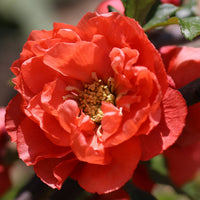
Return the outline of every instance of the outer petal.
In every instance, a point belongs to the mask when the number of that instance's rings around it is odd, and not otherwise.
[[[44,58],[40,57],[36,57],[26,61],[22,64],[21,69],[22,77],[24,81],[27,86],[33,93],[37,93],[41,91],[43,88],[45,83],[49,82],[53,80],[56,74],[57,73],[43,63],[42,59]]]
[[[196,143],[189,146],[183,147],[182,147],[175,145],[167,150],[168,151],[164,152],[164,156],[166,157],[168,167],[170,176],[172,180],[177,186],[181,186],[187,182],[194,178],[198,171],[199,173],[200,171],[200,145],[200,141]]]
[[[181,94],[176,90],[169,88],[168,89],[163,99],[163,111],[160,123],[157,127],[152,130],[149,135],[143,136],[144,135],[139,136],[141,141],[142,149],[142,160],[148,160],[154,156],[159,154],[161,153],[174,143],[180,135],[185,124],[185,118],[187,113],[186,104]]]
[[[20,110],[22,98],[20,94],[17,94],[10,102],[7,107],[6,110],[5,123],[6,129],[8,133],[11,138],[12,141],[15,142],[17,138],[17,131],[19,124],[21,121],[25,116],[21,110],[21,108]]]
[[[139,142],[136,137],[132,139],[108,150],[112,157],[112,161],[111,164],[103,166],[100,165],[86,164],[81,168],[77,167],[75,171],[73,172],[78,180],[79,184],[88,191],[94,193],[96,192],[100,194],[107,193],[116,190],[125,184],[132,176],[133,172],[137,165],[140,158],[141,149],[140,148]]]
[[[40,30],[33,30],[30,34],[28,38],[28,40],[36,41],[44,39],[48,39],[52,37],[52,33],[54,33],[52,31]]]
[[[73,158],[69,159],[68,157],[65,157],[61,158],[52,158],[39,161],[34,167],[34,169],[36,173],[41,179],[44,182],[48,185],[53,188],[61,189],[61,187],[63,183],[70,174],[71,172],[77,164],[78,162],[79,161],[75,158]]]
[[[36,164],[39,160],[46,158],[51,158],[55,157],[57,158],[62,157],[71,152],[71,149],[67,147],[60,147],[55,145],[48,140],[44,135],[43,131],[33,122],[30,119],[26,118],[21,122],[17,135],[17,147],[19,155],[20,158],[28,165],[32,165]]]
[[[40,93],[33,98],[32,99],[26,109],[27,116],[36,122],[44,132],[44,133],[48,139],[52,142],[57,145],[64,146],[69,146],[70,141],[70,137],[68,132],[63,129],[60,125],[57,119],[53,116],[46,112],[45,111],[42,106],[40,101],[41,97],[41,95]],[[28,110],[29,113],[27,113]]]

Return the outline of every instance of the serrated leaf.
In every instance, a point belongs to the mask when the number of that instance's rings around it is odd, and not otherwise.
[[[178,22],[178,18],[174,17],[169,17],[173,15],[174,15],[179,8],[171,4],[163,4],[159,6],[155,14],[151,20],[143,26],[144,30],[146,31],[156,27],[169,25],[170,24],[177,24]]]
[[[152,6],[155,2],[157,0],[144,0],[146,1],[138,0],[121,0],[124,6],[125,10],[125,15],[131,18],[133,18],[138,21],[141,25],[143,25],[146,18]]]
[[[190,17],[182,19],[179,19],[179,23],[180,25],[181,31],[185,38],[191,40],[197,36],[200,35],[200,17],[198,16],[194,17]]]

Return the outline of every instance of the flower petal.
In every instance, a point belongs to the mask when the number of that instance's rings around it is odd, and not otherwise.
[[[50,158],[55,157],[57,158],[62,157],[71,152],[71,148],[65,147],[60,147],[55,145],[48,140],[45,136],[43,131],[34,122],[27,118],[25,118],[20,124],[20,126],[17,133],[17,147],[19,155],[20,158],[28,165],[32,165],[36,164],[39,160],[46,158]]]
[[[101,122],[103,132],[102,135],[102,139],[105,140],[116,132],[119,128],[121,124],[122,118],[122,111],[113,105],[113,104],[105,102],[102,102],[102,110],[104,114],[103,118]]]
[[[74,153],[79,160],[82,161],[89,163],[103,165],[110,163],[110,157],[106,152],[105,147],[104,149],[104,144],[100,141],[99,140],[94,130],[89,133],[85,134],[86,133],[82,132],[75,126],[72,131],[71,136],[71,147]]]
[[[34,93],[36,93],[40,92],[43,88],[44,84],[53,80],[56,74],[57,73],[43,63],[42,59],[44,58],[40,57],[35,57],[33,58],[28,60],[23,63],[21,67],[21,71],[23,79],[28,88]]]
[[[103,67],[109,67],[108,62],[105,57],[104,54],[103,50],[99,48],[96,44],[92,43],[93,42],[79,41],[81,42],[73,43],[59,43],[52,48],[52,49],[48,51],[44,57],[44,63],[56,71],[60,73],[65,76],[69,76],[76,79],[80,80],[84,82],[90,82],[92,79],[92,75],[91,77],[92,72],[96,72],[98,74],[102,74],[101,70],[103,65]]]
[[[34,96],[34,98],[32,98],[29,104],[26,109],[30,114],[28,114],[29,118],[30,118],[36,122],[44,132],[44,133],[49,140],[55,144],[61,146],[69,146],[70,142],[70,137],[69,133],[64,130],[60,125],[57,119],[53,116],[46,112],[45,111],[42,106],[40,101],[41,99],[41,93],[38,93],[40,94]]]
[[[96,192],[100,194],[107,193],[118,189],[124,185],[131,177],[139,161],[140,157],[141,150],[140,148],[139,141],[136,137],[131,139],[115,147],[109,149],[109,153],[112,158],[112,162],[109,164],[104,166],[91,164],[84,164],[83,168],[79,168],[75,171],[79,184],[88,191],[94,193]]]
[[[80,112],[79,108],[76,101],[72,100],[66,100],[65,102],[58,107],[58,118],[59,122],[64,129],[68,132],[70,133],[71,132],[71,128],[74,123],[76,123],[76,120]]]
[[[160,124],[151,131],[150,134],[145,136],[141,135],[140,137],[142,148],[142,160],[148,160],[154,156],[160,154],[170,146],[177,140],[181,133],[183,128],[185,125],[185,120],[187,112],[186,104],[185,101],[180,93],[176,90],[169,88],[168,89],[163,99],[163,112],[161,118]]]
[[[48,185],[53,188],[61,189],[63,182],[65,181],[79,161],[71,154],[68,154],[68,155],[62,158],[51,158],[42,160],[37,163],[34,167],[34,169],[36,173],[41,179],[44,182]]]
[[[23,119],[25,116],[21,110],[21,108],[20,110],[22,98],[20,94],[17,94],[9,103],[6,109],[5,122],[5,126],[8,133],[11,138],[11,141],[14,142],[17,140],[17,130],[21,120],[23,120]]]

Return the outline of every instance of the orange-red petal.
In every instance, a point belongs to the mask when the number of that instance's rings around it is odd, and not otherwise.
[[[171,88],[168,88],[168,89],[163,99],[162,106],[162,114],[160,124],[151,131],[150,134],[145,136],[141,135],[140,137],[142,148],[142,160],[148,160],[154,156],[160,154],[170,146],[177,140],[181,133],[185,124],[185,120],[187,112],[186,104],[185,101],[182,96],[178,91]]]
[[[85,164],[82,168],[76,169],[77,177],[79,184],[85,189],[90,192],[97,193],[101,194],[110,192],[118,189],[124,185],[131,177],[139,161],[141,152],[138,138],[133,138],[119,145],[109,149],[109,152],[112,158],[112,160],[110,164],[104,166],[91,164]]]

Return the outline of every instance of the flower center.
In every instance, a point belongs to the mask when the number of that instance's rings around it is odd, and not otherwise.
[[[85,84],[84,86],[84,90],[79,94],[78,99],[79,106],[85,114],[89,115],[93,122],[100,123],[103,117],[103,113],[101,109],[101,102],[103,101],[108,102],[114,104],[115,98],[115,97],[111,92],[109,86],[104,84],[102,80],[98,80],[90,84]]]

